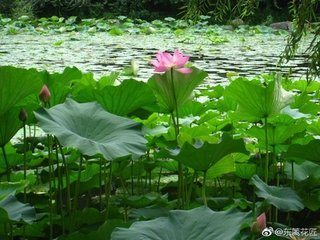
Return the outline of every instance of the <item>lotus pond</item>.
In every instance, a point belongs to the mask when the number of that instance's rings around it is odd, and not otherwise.
[[[242,27],[232,30],[222,27],[206,25],[205,18],[197,26],[189,29],[184,21],[145,22],[135,23],[125,18],[117,19],[113,27],[100,20],[88,20],[79,25],[69,19],[52,18],[40,20],[36,23],[24,18],[17,21],[2,18],[1,34],[0,99],[0,239],[57,239],[61,240],[84,239],[176,239],[180,240],[245,239],[319,239],[320,227],[320,82],[300,79],[305,72],[302,54],[291,63],[296,69],[281,68],[285,74],[261,74],[277,70],[278,51],[283,48],[286,33],[265,27]],[[250,61],[250,69],[243,70],[248,51],[253,58],[260,58],[261,62]],[[257,43],[262,41],[272,49],[260,48],[259,56],[255,53]],[[158,52],[156,61],[154,56],[158,50],[169,50],[175,53]]]

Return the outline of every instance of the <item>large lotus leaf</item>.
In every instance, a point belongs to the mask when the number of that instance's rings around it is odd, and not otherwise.
[[[124,116],[129,114],[140,108],[147,106],[156,104],[156,99],[153,93],[151,88],[145,83],[134,80],[125,80],[118,86],[107,86],[100,90],[94,91],[95,100],[99,103],[109,112],[117,115]]]
[[[111,234],[113,230],[117,227],[129,227],[131,223],[132,222],[125,222],[124,220],[118,219],[111,219],[106,221],[103,224],[97,228],[92,228],[94,227],[90,226],[87,228],[83,227],[78,231],[74,232],[69,235],[66,235],[58,237],[58,240],[86,240],[90,239],[99,240],[106,240],[110,239]]]
[[[241,227],[249,213],[247,213],[226,211],[216,212],[206,207],[201,207],[190,210],[171,210],[168,217],[160,217],[156,219],[148,221],[140,221],[135,223],[128,229],[120,228],[116,228],[111,235],[112,240],[143,239],[161,240],[165,239],[176,240],[190,240],[199,239],[204,240],[221,239],[228,240],[235,239],[238,234],[240,233]]]
[[[266,86],[259,83],[253,81],[249,81],[242,78],[239,78],[231,83],[225,90],[225,97],[231,98],[238,103],[238,109],[237,111],[239,115],[238,117],[253,121],[260,120],[264,118],[273,116],[277,114],[292,101],[292,95],[285,91],[281,86],[280,79],[278,78],[268,83]]]
[[[185,165],[194,169],[198,171],[206,171],[213,165],[227,155],[232,153],[239,152],[246,154],[248,153],[245,147],[243,140],[235,140],[231,137],[225,133],[222,138],[220,142],[216,144],[211,144],[207,142],[203,144],[197,144],[193,145],[186,142],[180,150],[176,150],[170,151],[171,158],[178,160]]]
[[[268,136],[268,141],[269,145],[273,146],[276,145],[284,144],[285,142],[296,134],[305,130],[306,126],[306,125],[305,121],[297,120],[295,120],[288,116],[284,115],[277,121],[271,124],[268,124],[267,128]],[[250,128],[246,133],[258,139],[260,146],[263,147],[265,146],[265,128],[263,127],[253,126],[255,127]]]
[[[7,66],[1,66],[0,69],[0,115],[2,115],[18,103],[22,101],[24,98],[33,93],[37,93],[40,91],[42,84],[42,75],[34,69],[29,70]]]
[[[34,207],[32,207],[28,204],[24,204],[18,201],[14,196],[10,195],[8,197],[0,201],[0,223],[6,223],[10,221],[18,221],[22,220],[28,223],[31,223],[36,217],[36,213]]]
[[[316,135],[320,136],[320,118],[316,121],[314,121],[307,126],[307,130],[312,133]]]
[[[50,102],[50,106],[53,106],[64,102],[66,98],[71,91],[71,85],[73,80],[81,79],[82,75],[81,71],[74,67],[70,68],[71,67],[66,67],[62,73],[52,73],[52,74],[45,71],[44,74],[45,78],[44,82],[48,87],[51,94]]]
[[[238,162],[247,161],[249,158],[249,156],[242,153],[232,153],[225,156],[211,167],[210,168],[207,172],[207,178],[210,179],[216,178],[228,173],[235,172],[236,170],[236,162]]]
[[[300,164],[293,163],[294,165],[294,180],[298,181],[299,182],[313,179],[318,183],[320,179],[320,165],[309,161],[304,161]],[[284,171],[289,178],[292,179],[292,165],[288,162],[285,164]]]
[[[207,77],[207,73],[198,69],[193,66],[191,74],[183,74],[175,70],[166,72],[162,74],[155,74],[148,80],[148,84],[150,85],[154,92],[162,109],[167,112],[173,112],[176,108],[176,103],[179,108],[191,99],[193,90]]]
[[[152,205],[165,205],[168,203],[167,199],[163,196],[158,195],[154,194],[146,194],[148,195],[144,195],[123,197],[122,201],[123,205],[128,206],[135,208],[143,208]]]
[[[316,139],[309,142],[309,143],[305,145],[295,144],[290,145],[287,151],[284,155],[285,158],[289,160],[293,160],[300,159],[312,161],[316,162],[320,162],[320,140],[318,139]]]
[[[17,132],[22,126],[22,122],[20,121],[18,115],[19,117],[20,108],[12,108],[2,115],[0,115],[0,145],[1,147],[8,143],[11,139]]]
[[[88,103],[78,103],[71,99],[67,99],[65,103],[61,104],[49,109],[41,109],[34,114],[39,122],[41,128],[47,133],[55,135],[64,146],[77,148],[83,154],[91,156],[101,154],[105,159],[110,160],[124,156],[131,155],[135,158],[145,154],[146,148],[145,146],[146,142],[141,132],[141,125],[129,119],[117,116],[107,112],[98,104],[94,102]]]
[[[304,206],[301,199],[297,194],[295,191],[288,187],[282,187],[270,186],[265,183],[256,175],[254,175],[251,180],[251,182],[255,185],[256,189],[256,193],[258,197],[260,197],[266,200],[269,204],[274,205],[274,206],[282,211],[298,211],[303,210]]]
[[[22,180],[23,181],[17,182],[0,182],[0,201],[1,201],[10,195],[12,195],[16,193],[18,191],[23,191],[23,189],[27,186],[27,182]]]
[[[236,169],[235,174],[239,177],[243,179],[247,179],[247,180],[251,179],[253,175],[257,172],[257,165],[252,163],[239,163],[237,164],[236,165]]]

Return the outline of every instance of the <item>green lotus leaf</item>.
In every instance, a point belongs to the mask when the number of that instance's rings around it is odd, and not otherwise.
[[[18,192],[23,191],[23,189],[29,184],[25,181],[21,180],[20,182],[0,182],[0,201],[4,200],[4,199],[10,195],[14,195],[18,190]]]
[[[20,108],[12,108],[2,115],[0,115],[0,145],[1,147],[7,144],[11,139],[18,131],[22,126],[22,122],[20,121],[18,115],[19,117]]]
[[[34,113],[42,129],[49,134],[55,135],[63,146],[77,148],[83,155],[93,156],[100,153],[105,159],[110,160],[129,155],[131,155],[135,158],[145,154],[146,148],[146,141],[141,132],[141,125],[129,119],[117,116],[107,112],[98,104],[94,102],[88,103],[78,103],[71,99],[67,99],[65,103],[61,104],[49,109],[41,109]]]
[[[256,175],[254,175],[251,180],[251,183],[256,186],[256,191],[257,196],[262,198],[266,200],[269,204],[273,205],[282,211],[298,211],[303,210],[304,206],[301,199],[297,194],[295,191],[288,187],[283,187],[269,186],[265,183]]]
[[[285,91],[281,86],[280,79],[278,78],[266,84],[266,86],[256,82],[247,80],[242,78],[239,78],[231,83],[225,90],[225,96],[232,99],[238,103],[238,107],[237,112],[239,114],[237,117],[246,119],[252,121],[256,121],[279,114],[281,109],[289,105],[292,100],[292,95]]]
[[[53,73],[51,74],[45,71],[44,74],[44,82],[48,87],[51,94],[50,102],[50,106],[53,106],[64,102],[67,96],[71,91],[71,85],[73,80],[81,79],[82,75],[82,74],[80,70],[74,67],[70,68],[71,67],[66,67],[62,73]]]
[[[0,115],[4,114],[10,109],[17,104],[23,100],[24,98],[33,93],[38,93],[42,86],[42,75],[34,69],[29,70],[7,66],[1,66],[0,69]]]
[[[32,207],[28,204],[24,204],[18,201],[14,196],[10,195],[4,199],[0,201],[0,223],[6,223],[10,221],[18,221],[22,220],[28,223],[31,223],[36,217],[36,213],[34,207]]]
[[[267,125],[268,129],[268,142],[270,146],[273,146],[282,144],[286,143],[287,140],[291,138],[296,134],[305,130],[306,126],[306,125],[305,121],[299,120],[295,120],[290,117],[286,115],[278,115],[277,119],[273,119],[272,123]],[[254,126],[247,131],[247,134],[254,137],[258,139],[260,146],[263,147],[265,146],[265,128],[263,127]]]
[[[158,240],[162,239],[187,240],[201,239],[201,240],[224,239],[236,239],[236,236],[240,233],[241,227],[249,213],[246,213],[226,211],[216,212],[206,207],[201,207],[190,210],[171,210],[168,217],[160,217],[153,220],[135,222],[129,229],[117,228],[112,232],[111,239],[114,240],[141,239],[153,239]]]
[[[95,228],[91,226],[87,227],[83,227],[78,231],[72,233],[68,235],[63,235],[58,238],[58,240],[84,240],[91,239],[102,240],[106,240],[110,239],[111,234],[113,230],[117,227],[129,227],[131,223],[132,222],[125,222],[124,220],[118,219],[112,219],[105,221],[102,225],[96,228]]]
[[[235,140],[231,137],[225,133],[222,138],[222,140],[217,144],[211,144],[207,142],[193,145],[186,142],[180,150],[174,150],[169,152],[172,158],[197,171],[206,171],[220,160],[227,155],[232,153],[239,152],[247,154],[247,151],[244,144],[243,140]]]
[[[118,86],[107,86],[100,90],[94,92],[95,99],[99,103],[109,112],[117,115],[124,116],[132,113],[142,107],[151,105],[155,105],[156,100],[154,95],[150,87],[146,83],[133,80],[125,80]]]
[[[312,179],[314,179],[317,184],[320,179],[320,165],[309,161],[303,161],[301,164],[293,163],[294,165],[294,181],[295,179],[298,183],[299,182]],[[292,167],[290,163],[288,161],[285,165],[284,170],[285,174],[291,179],[292,179]]]
[[[177,104],[178,108],[188,102],[192,97],[192,93],[195,88],[209,75],[205,72],[193,67],[192,69],[192,73],[188,74],[183,74],[177,71],[172,71],[172,77],[171,75],[171,71],[168,71],[162,74],[155,74],[148,80],[148,84],[150,85],[154,92],[158,100],[160,107],[166,112],[172,112],[176,110],[175,101]],[[173,82],[171,78],[172,78],[173,76]]]
[[[320,140],[318,139],[316,139],[309,142],[309,143],[305,145],[295,144],[290,145],[287,151],[284,155],[285,158],[289,160],[289,159],[292,160],[300,159],[312,161],[316,162],[320,162]]]

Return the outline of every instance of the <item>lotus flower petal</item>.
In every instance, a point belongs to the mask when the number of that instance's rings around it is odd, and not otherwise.
[[[186,74],[188,74],[192,72],[191,68],[185,68],[184,65],[188,62],[189,58],[189,56],[184,56],[182,52],[178,50],[174,50],[176,51],[172,54],[171,54],[167,52],[161,52],[159,51],[156,55],[156,59],[149,62],[155,67],[155,72],[158,73],[162,73],[167,71],[173,68],[181,73]]]

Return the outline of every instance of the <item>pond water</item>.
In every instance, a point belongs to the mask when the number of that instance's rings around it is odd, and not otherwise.
[[[264,73],[280,71],[285,74],[290,72],[293,79],[305,78],[306,71],[305,56],[301,53],[293,60],[280,67],[278,65],[279,56],[286,44],[286,34],[252,34],[226,33],[221,37],[217,35],[217,40],[223,39],[228,41],[216,44],[215,39],[211,40],[204,34],[195,34],[185,37],[169,34],[133,35],[127,34],[120,36],[111,36],[104,32],[91,35],[87,33],[77,33],[46,35],[21,34],[17,35],[0,35],[0,65],[12,65],[30,68],[45,69],[49,71],[61,71],[68,66],[75,66],[85,72],[93,72],[96,77],[108,74],[112,71],[118,70],[128,66],[134,61],[139,64],[138,78],[146,80],[151,76],[153,69],[147,64],[154,56],[157,51],[172,51],[178,48],[191,57],[191,62],[196,66],[207,71],[209,75],[207,83],[211,84],[226,83],[226,73],[231,72],[236,72],[240,75],[249,77]],[[302,45],[307,45],[307,40]]]

